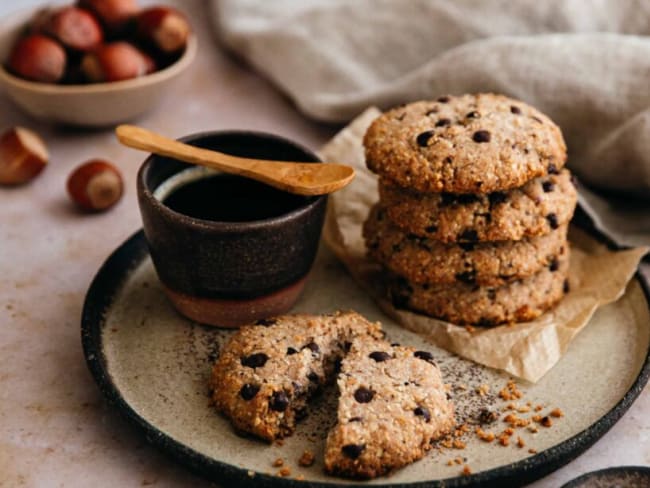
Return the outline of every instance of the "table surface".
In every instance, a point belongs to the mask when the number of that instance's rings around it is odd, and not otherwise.
[[[143,155],[119,146],[110,131],[83,131],[49,126],[25,116],[0,93],[0,129],[20,124],[36,130],[47,140],[52,160],[42,175],[27,186],[0,190],[0,275],[0,487],[33,486],[88,486],[99,487],[156,485],[161,487],[214,486],[171,461],[149,444],[106,405],[86,368],[80,342],[80,315],[86,290],[99,266],[114,249],[141,226],[135,191],[135,176]],[[223,52],[213,36],[202,0],[176,2],[190,15],[201,47],[196,62],[161,105],[136,123],[174,137],[205,130],[241,128],[275,132],[316,149],[337,131],[337,127],[314,123],[300,114],[286,97],[245,65]],[[617,465],[650,465],[650,393],[647,387],[623,418],[587,452],[559,470],[530,486],[537,488],[556,487],[585,472]],[[69,201],[65,189],[66,177],[75,166],[95,156],[113,160],[125,175],[126,193],[120,203],[108,213],[89,215],[78,212]],[[13,10],[15,2],[1,2],[0,19]],[[32,0],[20,3],[24,7],[45,2]]]

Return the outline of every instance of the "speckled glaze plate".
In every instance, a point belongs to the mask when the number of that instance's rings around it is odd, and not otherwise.
[[[483,409],[505,409],[508,402],[497,395],[510,378],[506,375],[439,350],[389,320],[353,281],[331,253],[322,247],[304,293],[295,308],[295,312],[322,313],[351,308],[383,324],[390,340],[432,350],[447,382],[451,383],[459,421],[469,423],[469,432],[456,440],[456,447],[439,445],[423,459],[386,477],[366,482],[357,482],[326,476],[323,471],[322,456],[326,433],[335,420],[336,393],[332,387],[315,400],[310,415],[282,445],[265,443],[235,434],[229,423],[210,406],[207,384],[211,368],[223,343],[233,332],[195,324],[179,316],[166,301],[151,262],[143,234],[139,231],[114,252],[99,271],[88,292],[82,318],[82,339],[88,366],[110,404],[146,434],[147,439],[190,468],[223,486],[316,487],[366,484],[391,487],[458,486],[517,486],[531,482],[566,464],[593,444],[621,417],[641,391],[649,377],[650,312],[647,286],[637,274],[620,300],[597,311],[591,322],[571,345],[569,351],[551,371],[536,384],[516,383],[524,396],[516,401],[521,408],[540,406],[539,415],[546,416],[555,408],[561,408],[564,417],[550,417],[553,426],[539,426],[535,434],[527,427],[518,428],[507,446],[484,442],[474,433],[476,420]],[[314,453],[317,461],[310,467],[300,467],[297,461],[306,449]],[[508,426],[500,420],[481,427],[498,435]],[[281,457],[291,473],[282,478],[272,463]],[[465,466],[472,470],[470,475],[461,474]],[[534,411],[517,414],[529,418]]]

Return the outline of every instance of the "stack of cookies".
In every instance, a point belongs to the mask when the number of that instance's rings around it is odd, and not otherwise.
[[[486,326],[532,320],[558,303],[568,290],[569,246],[567,240],[567,228],[577,203],[577,195],[569,170],[563,169],[566,159],[566,147],[560,130],[548,117],[522,102],[493,94],[443,96],[435,101],[421,101],[390,110],[374,121],[364,139],[367,167],[379,175],[380,202],[372,209],[363,228],[369,255],[388,270],[390,296],[397,307],[411,309],[458,324]]]

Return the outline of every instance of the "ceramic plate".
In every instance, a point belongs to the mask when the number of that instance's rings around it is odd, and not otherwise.
[[[524,397],[515,401],[523,409],[540,405],[539,415],[546,416],[556,407],[562,410],[564,417],[551,417],[552,427],[539,426],[535,434],[527,426],[516,430],[508,446],[481,441],[474,432],[481,410],[505,409],[508,403],[497,396],[510,377],[432,347],[386,318],[354,282],[327,249],[321,249],[303,296],[295,308],[297,312],[321,313],[351,308],[374,320],[381,320],[390,340],[432,350],[447,382],[451,383],[459,421],[468,423],[469,431],[453,445],[439,445],[422,460],[385,477],[362,483],[325,476],[322,461],[324,438],[335,420],[335,390],[327,390],[315,401],[309,417],[299,425],[296,433],[278,446],[239,436],[209,403],[208,378],[220,347],[233,332],[199,325],[178,316],[165,299],[149,257],[144,236],[140,231],[118,248],[100,270],[88,292],[82,319],[82,332],[85,355],[92,374],[111,405],[139,427],[150,441],[195,471],[226,486],[316,487],[365,484],[396,487],[453,486],[514,486],[536,480],[578,456],[606,432],[630,406],[647,381],[649,373],[650,314],[647,288],[639,274],[630,282],[622,299],[597,311],[589,325],[576,338],[561,361],[537,384],[517,383]],[[300,467],[297,461],[306,449],[315,454],[316,462],[312,467]],[[291,474],[281,478],[272,462],[282,457]],[[508,426],[500,420],[481,427],[498,435]],[[472,470],[470,475],[461,475],[465,466]],[[517,415],[530,418],[533,411]]]

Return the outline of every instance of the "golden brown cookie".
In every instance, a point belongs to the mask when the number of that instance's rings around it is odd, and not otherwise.
[[[577,201],[577,193],[568,170],[564,169],[557,173],[533,179],[521,187],[502,192],[493,192],[485,195],[440,193],[419,193],[401,188],[385,180],[380,180],[379,189],[381,202],[389,219],[406,232],[444,242],[520,240],[526,237],[545,234],[569,222],[573,215]]]
[[[408,347],[392,346],[384,341],[356,340],[344,360],[337,382],[340,394],[337,415],[337,422],[328,435],[325,452],[325,468],[327,472],[343,476],[366,479],[376,477],[420,459],[430,449],[432,441],[449,432],[454,424],[453,404],[447,399],[440,372],[431,353]]]
[[[547,234],[514,241],[445,244],[435,240],[405,233],[387,219],[384,211],[376,205],[371,211],[363,230],[369,256],[386,266],[392,272],[404,277],[409,281],[417,284],[432,283],[460,283],[498,286],[514,280],[530,276],[549,266],[557,266],[557,261],[564,255],[568,245],[566,241],[568,225],[565,224]]]
[[[257,325],[245,326],[235,333],[221,351],[212,373],[212,398],[216,408],[228,417],[236,428],[269,441],[291,434],[294,430],[297,421],[306,414],[307,402],[320,387],[334,379],[336,367],[355,337],[378,340],[384,336],[379,324],[370,322],[355,312],[338,312],[334,314],[321,316],[301,315],[291,315],[258,321]]]
[[[435,101],[419,101],[387,111],[373,122],[365,134],[364,143],[367,166],[372,171],[402,187],[424,192],[476,193],[483,194],[522,186],[531,179],[561,170],[566,160],[566,146],[559,128],[544,114],[520,101],[494,94],[444,96]]]
[[[407,308],[460,325],[494,326],[505,323],[531,321],[557,304],[569,289],[567,277],[569,268],[569,253],[567,248],[566,255],[559,259],[556,267],[549,267],[528,278],[515,281],[499,287],[479,286],[460,283],[453,285],[419,285],[407,282],[404,278],[395,277],[390,283],[390,295],[396,308]]]

